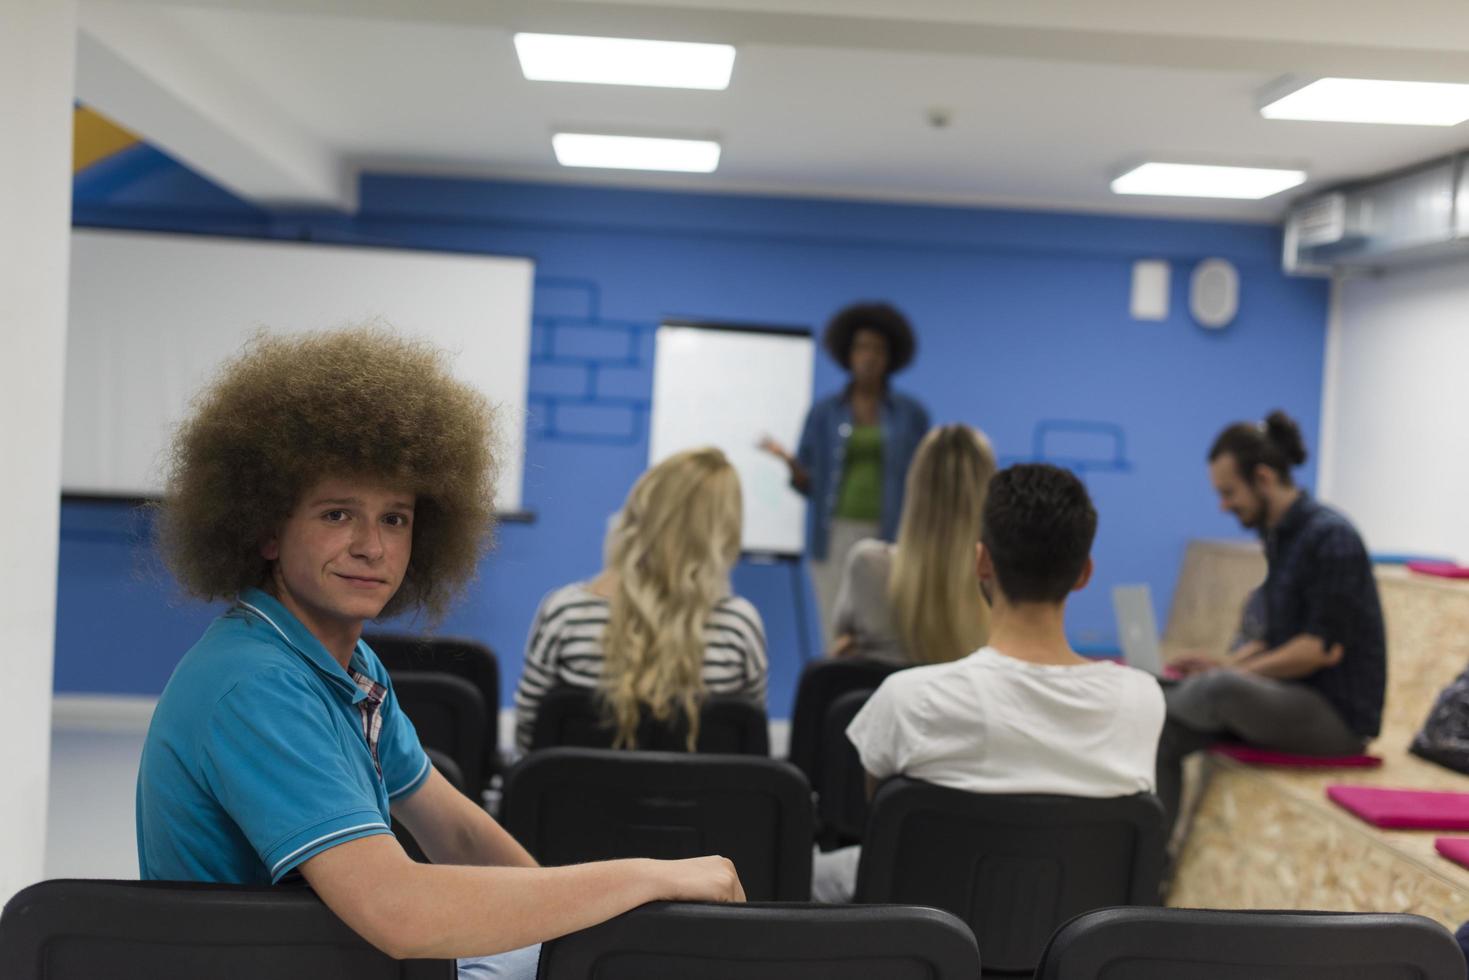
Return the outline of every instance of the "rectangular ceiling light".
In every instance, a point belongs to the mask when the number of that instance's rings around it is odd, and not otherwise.
[[[1119,194],[1245,199],[1261,199],[1303,183],[1307,176],[1304,171],[1174,163],[1147,162],[1116,178],[1111,185],[1112,192]]]
[[[708,173],[716,170],[722,150],[718,141],[654,138],[562,132],[554,134],[552,143],[558,161],[562,166]]]
[[[1322,78],[1305,85],[1263,106],[1259,111],[1264,118],[1297,120],[1434,126],[1454,126],[1469,118],[1469,84],[1337,78]]]
[[[720,90],[728,89],[736,48],[719,44],[525,33],[516,33],[514,41],[524,76],[530,80]]]

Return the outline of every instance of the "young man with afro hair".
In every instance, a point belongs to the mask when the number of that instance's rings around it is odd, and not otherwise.
[[[185,591],[231,604],[179,663],[156,708],[142,755],[137,800],[139,864],[142,878],[264,884],[302,877],[337,915],[374,946],[397,958],[458,958],[461,977],[533,976],[537,944],[657,899],[743,900],[733,865],[720,856],[674,861],[628,860],[544,869],[480,807],[452,787],[431,765],[380,661],[360,636],[366,621],[409,611],[439,619],[473,575],[491,533],[494,460],[492,413],[483,397],[451,376],[440,351],[378,329],[354,329],[289,338],[258,337],[199,395],[174,441],[160,525],[161,550]],[[435,864],[416,863],[405,853],[389,827],[398,817]]]

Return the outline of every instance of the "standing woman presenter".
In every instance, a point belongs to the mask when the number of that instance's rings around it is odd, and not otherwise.
[[[819,603],[824,641],[832,642],[832,614],[848,550],[864,537],[894,541],[902,509],[905,478],[911,458],[930,424],[928,412],[918,400],[892,390],[889,377],[912,362],[917,343],[908,319],[889,303],[863,302],[841,309],[824,329],[823,347],[849,375],[849,383],[840,391],[815,402],[807,415],[795,455],[769,437],[760,446],[787,463],[792,487],[807,497],[806,553]]]

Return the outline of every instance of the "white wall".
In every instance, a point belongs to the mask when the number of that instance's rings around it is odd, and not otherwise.
[[[1469,380],[1469,260],[1392,271],[1379,276],[1345,279],[1335,285],[1327,349],[1320,479],[1320,495],[1353,517],[1374,552],[1405,552],[1444,555],[1469,563]]]
[[[4,466],[5,531],[0,536],[0,771],[4,782],[4,803],[0,807],[0,902],[43,875],[57,566],[63,361],[65,343],[76,7],[72,0],[6,0],[0,34],[0,118],[5,121],[4,149],[0,153],[0,415],[0,457]]]

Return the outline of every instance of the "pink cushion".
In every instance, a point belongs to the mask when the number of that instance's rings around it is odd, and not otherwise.
[[[1458,579],[1464,579],[1469,578],[1469,568],[1449,562],[1421,560],[1423,561],[1407,561],[1407,567],[1411,570],[1418,573],[1440,577]]]
[[[1435,847],[1439,854],[1469,869],[1469,838],[1458,838],[1442,837],[1435,840]]]
[[[1328,798],[1370,824],[1384,828],[1413,829],[1469,830],[1469,793],[1436,792],[1339,785],[1333,785],[1327,788]]]
[[[1382,766],[1383,758],[1371,755],[1329,756],[1317,756],[1287,753],[1236,743],[1220,743],[1211,747],[1210,752],[1247,764],[1254,765],[1299,768],[1376,768]]]

